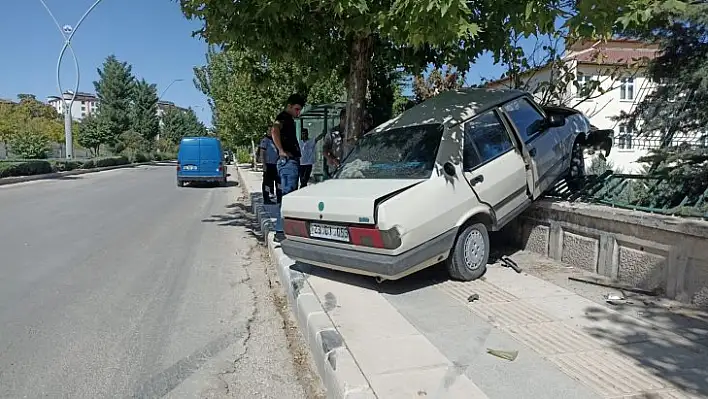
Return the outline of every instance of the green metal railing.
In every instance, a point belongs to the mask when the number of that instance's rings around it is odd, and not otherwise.
[[[561,182],[549,192],[546,196],[564,199],[572,202],[576,201],[600,204],[620,208],[665,215],[700,218],[708,220],[708,182],[704,182],[697,187],[686,188],[688,182],[679,184],[670,181],[664,176],[613,173],[612,171],[607,171],[600,175],[591,175],[570,183],[571,187],[565,182]]]

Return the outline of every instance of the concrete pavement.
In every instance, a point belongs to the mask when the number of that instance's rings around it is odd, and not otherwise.
[[[559,285],[545,280],[568,269],[548,259],[523,252],[510,254],[520,266],[533,272],[519,274],[496,265],[480,280],[467,283],[449,281],[442,270],[430,269],[399,281],[377,284],[371,279],[292,262],[271,242],[271,254],[277,263],[302,328],[307,330],[313,355],[326,384],[333,368],[327,366],[333,354],[344,357],[353,367],[340,370],[334,397],[408,398],[412,397],[489,398],[695,398],[708,396],[708,348],[705,344],[708,315],[664,307],[645,312],[644,317],[598,300],[596,290]],[[254,196],[258,197],[260,175],[240,169],[243,181]],[[489,355],[488,349],[519,351],[516,360],[508,361]],[[265,227],[275,209],[261,209]],[[540,265],[556,273],[537,273]],[[468,302],[471,294],[479,294],[479,301]]]
[[[23,183],[0,187],[0,397],[61,397],[84,398],[119,397],[216,397],[303,398],[321,395],[318,380],[309,374],[310,360],[299,352],[302,342],[296,331],[283,330],[291,321],[282,319],[271,287],[273,278],[263,258],[243,202],[236,203],[241,191],[235,183],[223,188],[176,187],[173,166],[146,166],[52,180]],[[290,349],[300,356],[295,362]]]

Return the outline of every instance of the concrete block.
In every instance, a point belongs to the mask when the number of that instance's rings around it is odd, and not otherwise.
[[[649,289],[662,288],[666,285],[662,281],[665,275],[666,257],[648,252],[643,248],[636,248],[620,245],[619,250],[618,262],[619,266],[618,280],[629,283],[638,287]]]
[[[376,341],[347,339],[347,347],[356,355],[356,359],[362,370],[366,375],[371,376],[378,374],[400,372],[407,369],[447,366],[449,360],[421,334],[402,337],[380,339]]]
[[[526,250],[541,254],[541,255],[548,256],[549,252],[549,243],[550,229],[548,226],[540,224],[532,220],[525,220],[524,226],[522,230],[522,238],[523,248]]]
[[[599,239],[594,237],[589,237],[564,230],[563,235],[563,245],[561,253],[561,261],[579,268],[592,272],[597,272],[598,259],[599,255]]]
[[[301,330],[306,332],[308,318],[311,314],[318,313],[323,313],[323,310],[319,301],[312,292],[306,292],[299,295],[296,300],[296,317]]]
[[[328,398],[345,398],[348,392],[366,392],[372,390],[351,354],[346,348],[340,347],[329,352],[325,364],[325,371],[322,377],[327,393]]]

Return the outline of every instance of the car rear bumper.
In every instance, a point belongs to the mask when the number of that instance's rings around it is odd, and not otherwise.
[[[201,181],[206,182],[217,181],[221,181],[226,177],[222,175],[217,175],[219,176],[177,176],[178,181]]]
[[[282,242],[281,247],[285,254],[294,260],[318,266],[352,273],[378,277],[389,280],[396,280],[440,262],[448,257],[458,229],[453,229],[441,235],[399,255],[389,255],[370,253],[348,249],[336,248],[286,239]]]

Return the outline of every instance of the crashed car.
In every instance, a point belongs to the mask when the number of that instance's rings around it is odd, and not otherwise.
[[[526,209],[559,179],[576,177],[584,171],[583,146],[605,147],[609,132],[594,129],[583,114],[571,109],[556,107],[542,108],[529,93],[513,90],[483,89],[464,89],[445,92],[410,109],[361,138],[330,180],[289,193],[282,201],[282,213],[286,238],[282,243],[283,252],[294,260],[327,268],[376,277],[380,280],[395,280],[444,261],[452,279],[473,280],[484,274],[490,252],[489,232],[499,230]]]

